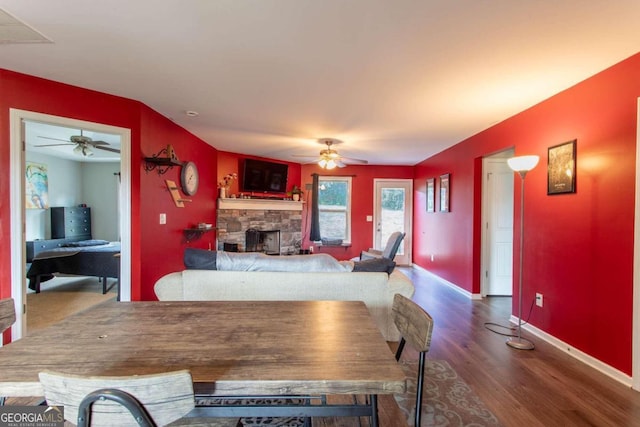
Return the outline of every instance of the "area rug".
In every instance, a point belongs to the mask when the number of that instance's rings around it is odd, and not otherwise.
[[[423,395],[421,427],[498,427],[502,426],[495,416],[485,405],[482,401],[458,375],[454,369],[445,360],[433,360],[427,359],[425,367],[425,381]],[[401,361],[401,365],[407,376],[408,393],[402,396],[396,395],[395,399],[408,425],[414,427],[415,396],[418,361]],[[300,418],[280,418],[262,417],[260,418],[244,418],[240,420],[242,426],[300,427],[304,425],[304,420]],[[366,419],[361,425],[356,418],[342,418],[337,426],[369,426]],[[315,418],[312,425],[334,425],[323,423],[317,423]],[[400,419],[397,425],[405,425]],[[204,405],[208,402],[198,402]]]
[[[454,369],[444,360],[433,360],[427,359],[425,366],[425,378],[423,396],[421,427],[428,426],[444,427],[487,426],[502,426],[494,415],[481,400],[459,376]],[[408,393],[402,396],[396,395],[395,399],[406,418],[408,426],[414,426],[415,397],[418,361],[400,361],[408,380]]]
[[[269,404],[288,405],[293,405],[302,403],[302,399],[272,399],[268,398],[256,399],[227,399],[205,398],[196,398],[196,406],[214,406],[222,404],[243,405],[252,405],[256,404],[265,405]],[[304,427],[304,418],[300,417],[244,417],[239,419],[238,423],[238,427],[260,426],[281,427]]]

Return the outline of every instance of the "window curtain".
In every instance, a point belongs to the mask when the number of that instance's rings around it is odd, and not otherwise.
[[[321,240],[320,230],[319,215],[319,175],[315,172],[312,176],[312,192],[311,215],[311,221],[309,238],[312,242]]]

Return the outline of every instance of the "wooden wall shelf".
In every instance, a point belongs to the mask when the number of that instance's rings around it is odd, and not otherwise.
[[[188,242],[196,240],[202,237],[202,235],[208,232],[214,231],[216,230],[215,226],[210,228],[192,228],[184,229],[183,232],[186,241]]]
[[[157,169],[159,175],[163,174],[175,166],[182,166],[184,162],[179,161],[171,144],[170,144],[151,157],[144,157],[145,165],[144,167],[147,172]]]
[[[151,171],[157,168],[158,174],[163,174],[175,166],[180,166],[183,164],[180,161],[172,158],[162,157],[145,157],[144,159],[146,163],[144,167],[147,172]]]

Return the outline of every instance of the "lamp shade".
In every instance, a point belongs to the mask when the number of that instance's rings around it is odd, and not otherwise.
[[[509,158],[507,161],[509,167],[513,170],[517,172],[527,172],[533,169],[537,165],[539,160],[539,156],[535,155],[526,155],[524,156],[520,156]]]

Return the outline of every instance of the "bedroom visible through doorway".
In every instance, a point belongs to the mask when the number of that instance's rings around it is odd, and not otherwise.
[[[75,207],[82,205],[94,207],[91,220],[91,237],[120,242],[121,246],[120,268],[121,300],[130,301],[130,204],[130,130],[96,123],[12,109],[10,113],[11,119],[11,206],[22,206],[22,209],[12,209],[11,225],[12,271],[12,294],[18,306],[26,306],[26,313],[18,311],[18,318],[12,330],[12,339],[18,339],[27,334],[27,318],[29,314],[26,273],[28,267],[25,246],[28,239],[51,239],[51,207]],[[27,194],[26,171],[28,163],[44,166],[47,176],[47,205],[27,208]],[[102,285],[97,283],[98,278],[92,277],[96,289],[102,290]],[[48,285],[44,281],[42,288],[44,293]]]

